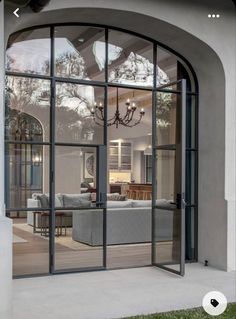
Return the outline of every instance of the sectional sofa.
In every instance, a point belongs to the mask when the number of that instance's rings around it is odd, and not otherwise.
[[[115,201],[107,200],[107,232],[106,237],[108,245],[136,243],[143,243],[151,241],[151,200],[133,200]],[[55,207],[62,207],[64,206],[73,207],[81,205],[81,209],[68,212],[65,221],[67,227],[72,227],[72,239],[92,246],[98,246],[103,244],[103,209],[92,208],[93,205],[90,199],[90,193],[84,194],[57,194],[55,200]],[[172,240],[175,235],[174,215],[174,211],[168,209],[174,206],[166,200],[162,199],[157,201],[157,205],[162,208],[155,217],[155,221],[161,227],[157,227],[156,240],[161,241],[165,241]],[[28,201],[28,207],[35,207],[38,211],[43,206],[39,196],[34,195]],[[33,226],[33,212],[27,212],[27,223]],[[40,215],[36,221],[36,226],[40,228]]]

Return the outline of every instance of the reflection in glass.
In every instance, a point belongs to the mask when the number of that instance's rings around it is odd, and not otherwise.
[[[39,194],[44,193],[49,193],[49,147],[40,145],[22,144],[6,144],[6,158],[8,177],[6,185],[7,195],[7,208],[23,208],[30,207],[30,200],[35,193]],[[49,208],[49,200],[47,204],[45,208]]]
[[[19,77],[9,76],[6,79],[6,108],[5,129],[6,139],[10,140],[31,141],[43,141],[45,142],[49,141],[50,129],[50,82],[46,80]]]
[[[176,192],[175,188],[175,184],[176,164],[176,160],[175,151],[165,150],[159,150],[156,152],[157,156],[157,162],[156,160],[157,166],[157,199],[164,199],[173,202],[175,202],[176,197],[175,192]]]
[[[6,70],[11,72],[26,73],[44,75],[50,75],[50,32],[49,28],[42,28],[19,33],[18,33],[11,36],[8,42],[8,47],[6,53]]]
[[[56,270],[85,268],[92,267],[103,267],[103,210],[95,209],[82,209],[80,210],[75,210],[55,213],[55,219],[59,222],[61,218],[61,231],[60,235],[55,237],[55,266]]]
[[[177,98],[177,94],[171,93],[161,92],[157,92],[157,104],[156,115],[157,137],[157,143],[158,145],[176,144],[177,140],[177,134],[176,130],[177,128],[176,123],[178,99]]]
[[[186,195],[186,200],[187,204],[191,205],[195,204],[196,201],[195,194],[196,189],[195,188],[194,178],[196,166],[196,152],[192,151],[187,151],[186,154]]]
[[[55,70],[56,76],[88,80],[104,81],[105,77],[104,73],[105,67],[105,33],[103,29],[91,27],[77,26],[65,26],[55,28]]]
[[[153,86],[153,47],[152,43],[145,40],[141,38],[136,37],[129,34],[118,31],[110,30],[109,33],[108,56],[109,78],[109,82],[121,83],[124,84],[144,86]]]
[[[102,103],[104,106],[104,88],[91,86],[66,83],[57,83],[56,90],[56,142],[72,142],[90,144],[103,144],[103,126],[97,125],[94,121],[91,111],[95,103]]]
[[[13,275],[17,276],[39,274],[45,274],[49,272],[49,241],[47,236],[43,232],[43,228],[41,222],[44,218],[44,214],[45,215],[49,216],[49,212],[41,212],[37,210],[30,212],[22,212],[18,213],[14,212],[9,213],[9,217],[12,218],[13,224]]]
[[[159,47],[157,47],[157,87],[177,80],[177,58],[173,53],[169,53],[169,52]]]
[[[155,209],[154,215],[155,217],[155,263],[162,264],[163,266],[167,266],[171,269],[171,263],[173,269],[179,271],[180,258],[181,254],[180,246],[181,240],[181,212],[178,210],[173,210]]]
[[[195,257],[195,216],[196,212],[195,208],[191,207],[186,207],[186,242],[186,260],[193,260]]]
[[[81,194],[87,193],[88,196],[84,195],[85,196],[80,197],[85,200],[87,204],[92,204],[87,202],[92,200],[89,195],[96,192],[96,149],[94,148],[57,146],[56,149],[56,161],[55,165],[56,171],[55,170],[56,193],[67,194],[68,196],[72,194],[76,197],[76,195]],[[70,206],[70,198],[66,199],[65,203],[64,201],[64,206],[70,207],[73,206],[74,208],[73,198]],[[80,204],[78,201],[78,207]]]
[[[187,117],[186,126],[186,147],[189,148],[195,148],[196,146],[196,116],[197,118],[196,109],[196,96],[191,95],[187,95],[187,99],[186,104],[187,102],[186,113],[186,119]]]

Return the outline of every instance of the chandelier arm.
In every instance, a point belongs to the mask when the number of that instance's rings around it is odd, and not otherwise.
[[[130,123],[133,119],[134,113],[135,111],[133,109],[130,117],[130,121],[129,121]]]
[[[125,126],[129,127],[133,127],[139,124],[140,123],[143,116],[144,115],[140,115],[139,119],[135,122],[134,123],[129,125],[129,123],[125,124]]]
[[[94,123],[100,126],[103,126],[104,128],[104,124],[102,124],[96,121],[95,117],[93,117],[93,119]]]
[[[134,113],[134,110],[131,111],[133,112],[129,112],[129,115],[127,119],[124,118],[123,120],[126,120],[124,122],[128,124],[129,123],[132,121]]]
[[[125,122],[127,120],[128,122],[130,117],[131,111],[127,111],[127,112],[124,118],[123,119]]]
[[[100,110],[102,120],[104,121],[104,114],[103,109],[99,109],[99,112]]]
[[[116,117],[116,115],[111,118],[106,121],[109,122],[113,121]]]
[[[104,118],[99,116],[98,112],[96,111],[98,110],[95,110],[95,114],[93,116],[95,119],[95,115],[99,120],[104,121]]]

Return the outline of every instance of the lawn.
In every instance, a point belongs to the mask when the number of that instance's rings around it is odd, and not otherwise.
[[[197,308],[195,309],[178,311],[165,313],[156,314],[144,316],[144,315],[134,317],[126,318],[129,319],[211,319],[215,317],[206,314],[205,311],[201,308]],[[236,319],[236,303],[232,304],[229,304],[226,310],[222,315],[216,317],[214,318],[222,319]]]

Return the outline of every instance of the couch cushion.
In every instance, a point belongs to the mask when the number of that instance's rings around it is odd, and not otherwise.
[[[132,200],[132,207],[151,207],[151,200]]]
[[[63,195],[59,193],[60,194],[56,194],[55,197],[55,207],[63,207]]]
[[[169,200],[163,199],[159,199],[157,200],[156,201],[156,205],[164,208],[170,208],[171,206],[171,204]]]
[[[152,201],[150,200],[132,200],[132,207],[151,207],[152,205]],[[157,200],[156,201],[156,205],[164,208],[169,207],[167,208],[171,207],[171,205],[170,201],[169,201],[165,199],[159,199]]]
[[[111,194],[107,194],[107,200],[110,201],[126,201],[127,199],[127,195],[122,195],[115,193]]]
[[[82,207],[84,208],[91,207],[91,195],[90,193],[87,193],[83,194],[64,194],[63,197],[63,206],[66,207]]]
[[[107,208],[132,208],[132,201],[107,201]]]
[[[119,193],[107,193],[107,201],[113,200],[111,198],[115,195],[119,195]]]

